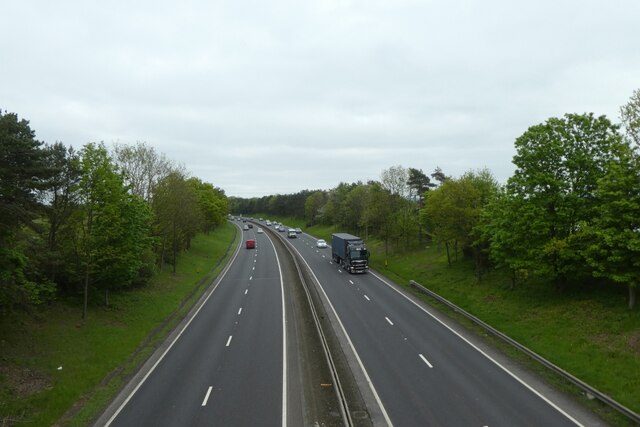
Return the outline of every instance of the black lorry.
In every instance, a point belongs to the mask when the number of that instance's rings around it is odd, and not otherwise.
[[[356,236],[345,233],[336,233],[332,235],[332,257],[334,262],[341,266],[350,273],[364,273],[369,269],[368,265],[369,253],[362,239]]]

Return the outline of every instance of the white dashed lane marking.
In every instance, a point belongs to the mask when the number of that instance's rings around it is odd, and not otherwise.
[[[212,390],[212,386],[209,386],[209,387],[206,394],[204,399],[202,403],[202,406],[206,406],[207,403]]]
[[[433,368],[432,364],[421,354],[419,354],[419,356],[423,361],[423,362],[427,364],[429,368]]]

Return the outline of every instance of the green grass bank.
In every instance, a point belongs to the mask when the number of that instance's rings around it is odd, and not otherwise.
[[[176,275],[172,275],[170,266],[155,276],[149,285],[126,292],[111,294],[109,308],[96,302],[90,307],[87,320],[81,321],[81,304],[79,299],[60,300],[49,306],[36,308],[31,314],[16,314],[0,319],[0,425],[39,426],[51,425],[86,426],[105,406],[127,380],[179,322],[225,265],[241,235],[233,225],[228,223],[208,235],[199,235],[193,240],[191,249],[179,256]]]

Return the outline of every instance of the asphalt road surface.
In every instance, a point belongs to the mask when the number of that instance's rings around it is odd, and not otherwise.
[[[243,243],[248,237],[257,239],[256,250],[240,248],[237,257],[223,279],[191,322],[144,380],[133,392],[128,394],[107,423],[112,426],[283,426],[283,416],[286,412],[286,386],[286,359],[283,342],[284,338],[283,286],[274,248],[266,235],[254,233],[255,229],[243,232]]]

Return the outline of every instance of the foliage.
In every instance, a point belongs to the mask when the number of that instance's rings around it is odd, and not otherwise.
[[[531,273],[550,278],[559,287],[568,281],[584,279],[592,273],[582,253],[581,241],[576,236],[581,223],[591,223],[598,214],[597,198],[595,194],[599,179],[606,175],[608,164],[614,160],[616,149],[623,142],[616,126],[603,116],[597,118],[590,114],[579,115],[569,114],[561,118],[551,118],[545,123],[530,127],[516,142],[517,153],[514,157],[515,172],[508,182],[505,196],[500,200],[519,209],[509,229],[500,232],[513,234],[502,239],[503,243],[509,241],[517,246],[512,248],[514,254],[521,254],[520,258],[511,260],[510,267],[515,270],[519,265],[528,264],[532,269]],[[517,245],[528,245],[527,250],[518,250]],[[526,261],[522,256],[529,258],[533,263]]]
[[[39,227],[36,221],[40,207],[37,197],[37,193],[50,173],[45,161],[45,153],[40,142],[35,139],[35,132],[30,129],[29,122],[23,119],[19,120],[17,114],[0,112],[0,313],[8,310],[17,305],[37,304],[50,299],[52,286],[46,279],[38,283],[39,275],[34,269],[34,260],[27,255],[30,245],[28,240]]]
[[[636,291],[640,281],[640,157],[628,146],[623,145],[617,159],[610,163],[607,174],[601,178],[596,194],[599,201],[599,214],[591,224],[585,224],[583,233],[589,245],[585,251],[588,262],[594,269],[594,276],[605,277],[613,281],[627,286],[629,290],[629,308],[633,308],[636,301]]]
[[[437,241],[445,244],[449,263],[451,263],[450,248],[454,249],[456,258],[459,245],[463,249],[471,249],[474,243],[474,230],[479,224],[482,211],[497,192],[499,185],[488,170],[483,170],[478,172],[468,172],[459,179],[448,178],[436,189],[425,194],[425,206],[421,212],[422,221],[428,234]],[[475,257],[480,257],[480,252],[475,252]],[[477,248],[480,243],[475,246]]]
[[[156,227],[160,242],[160,267],[164,264],[166,251],[170,252],[171,257],[170,261],[172,265],[174,274],[176,273],[177,255],[181,250],[188,249],[193,238],[204,226],[204,215],[198,204],[198,197],[194,190],[180,173],[174,171],[161,180],[156,188],[156,193],[153,200],[153,208],[155,213]]]
[[[42,182],[49,175],[44,159],[45,153],[42,148],[43,144],[35,139],[35,132],[30,129],[29,122],[23,119],[19,120],[17,115],[13,113],[3,113],[0,109],[0,245],[5,245],[12,234],[22,225],[32,226],[38,206],[36,191],[41,188]]]
[[[17,307],[23,308],[50,301],[57,295],[84,295],[83,317],[87,313],[90,290],[103,290],[107,306],[110,290],[125,289],[146,283],[154,273],[154,248],[158,249],[158,258],[163,259],[167,237],[167,219],[172,217],[180,220],[179,233],[171,234],[172,262],[175,266],[178,252],[188,248],[193,237],[199,231],[209,231],[224,222],[227,212],[227,198],[222,190],[195,178],[185,181],[183,171],[143,142],[133,147],[118,145],[114,151],[115,160],[103,144],[86,144],[79,152],[58,142],[49,146],[37,141],[28,121],[18,119],[17,114],[0,112],[0,312],[5,314]],[[157,189],[170,173],[181,177],[176,185],[162,186],[162,193],[155,202]],[[160,207],[166,199],[173,202],[166,204],[167,213]]]
[[[208,233],[216,227],[224,223],[228,212],[228,203],[223,190],[215,187],[211,183],[202,182],[199,178],[192,177],[187,180],[187,182],[196,196],[198,201],[198,206],[203,218],[203,232]]]
[[[321,191],[315,191],[306,198],[305,203],[305,218],[308,222],[309,225],[314,225],[318,218],[321,213],[321,209],[326,202],[326,194]]]
[[[640,147],[640,89],[635,89],[628,103],[621,107],[620,112],[621,121],[625,128],[627,137],[639,147]]]
[[[157,153],[155,149],[143,142],[137,142],[135,146],[116,144],[114,148],[114,159],[120,170],[124,173],[125,181],[133,194],[137,195],[149,203],[153,199],[154,191],[160,180],[167,176],[171,171],[179,169],[163,154]]]

